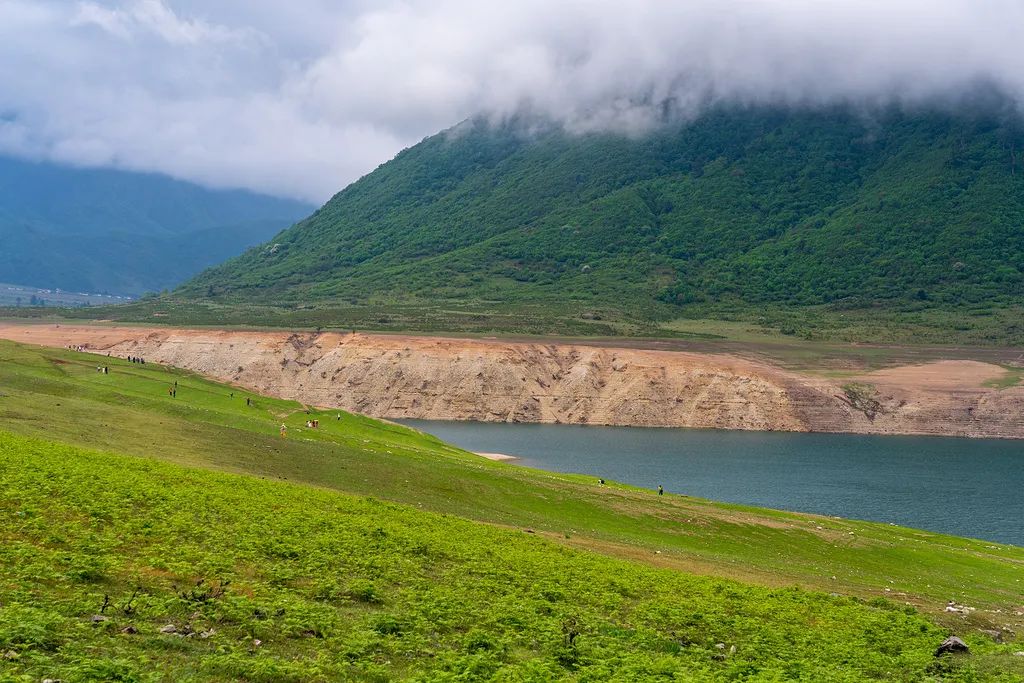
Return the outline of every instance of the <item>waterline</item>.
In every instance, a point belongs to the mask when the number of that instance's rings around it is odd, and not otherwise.
[[[793,433],[431,421],[402,421],[474,452],[500,453],[520,457],[514,463],[559,472],[575,472],[653,489],[663,485],[667,491],[734,503],[876,521],[1024,546],[1024,441],[936,437]]]

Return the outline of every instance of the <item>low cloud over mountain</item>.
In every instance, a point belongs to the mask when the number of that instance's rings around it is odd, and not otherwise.
[[[524,109],[557,119],[573,130],[611,129],[638,133],[666,114],[687,118],[712,101],[795,104],[914,102],[969,95],[978,83],[1006,93],[1014,103],[1024,96],[1024,51],[1019,49],[1024,4],[1011,0],[899,0],[692,0],[688,2],[576,0],[554,3],[529,0],[507,3],[454,0],[363,2],[234,0],[212,3],[189,0],[8,0],[0,5],[0,152],[67,163],[159,171],[214,186],[236,186],[319,201],[424,136],[479,112],[500,118]]]

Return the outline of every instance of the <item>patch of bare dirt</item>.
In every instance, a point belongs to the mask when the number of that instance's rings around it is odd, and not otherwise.
[[[865,374],[860,378],[864,381],[887,387],[911,387],[917,390],[948,392],[984,390],[984,382],[1001,378],[1005,373],[1004,368],[993,364],[969,360],[948,360],[921,364],[889,368]]]

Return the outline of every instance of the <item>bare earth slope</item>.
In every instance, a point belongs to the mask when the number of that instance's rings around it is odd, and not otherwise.
[[[1024,438],[1024,387],[990,388],[983,384],[1006,374],[1000,366],[973,361],[944,361],[879,370],[853,379],[861,389],[854,397],[844,387],[852,380],[837,381],[801,374],[764,363],[728,355],[565,344],[386,335],[195,330],[89,326],[0,324],[0,338],[52,346],[82,345],[94,353],[137,356],[187,369],[263,393],[326,407],[337,407],[377,417],[716,428],[765,430],[924,434]]]

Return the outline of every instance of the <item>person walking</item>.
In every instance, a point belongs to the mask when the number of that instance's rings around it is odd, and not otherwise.
[[[658,495],[660,496],[664,495],[664,490],[662,485],[659,485],[658,488]]]

